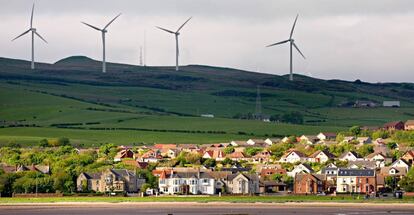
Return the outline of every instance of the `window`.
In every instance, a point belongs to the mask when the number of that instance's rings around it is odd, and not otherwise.
[[[160,184],[165,184],[165,179],[161,179],[160,182]]]
[[[366,183],[369,183],[369,179],[367,177],[366,179]]]

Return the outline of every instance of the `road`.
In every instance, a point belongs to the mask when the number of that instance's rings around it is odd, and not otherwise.
[[[0,215],[23,215],[21,214],[46,215],[56,214],[63,215],[93,215],[138,214],[153,215],[157,214],[166,215],[187,215],[191,214],[204,215],[257,215],[293,214],[342,215],[347,215],[370,214],[374,215],[391,214],[395,215],[399,214],[403,215],[414,214],[414,205],[390,204],[386,205],[360,204],[313,204],[309,203],[281,204],[260,204],[262,203],[250,204],[196,203],[98,203],[81,204],[77,203],[67,203],[63,204],[17,205],[0,205]]]

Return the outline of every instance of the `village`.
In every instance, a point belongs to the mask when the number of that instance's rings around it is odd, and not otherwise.
[[[355,126],[342,133],[321,133],[314,135],[291,136],[282,138],[250,139],[243,141],[197,145],[193,144],[158,144],[133,147],[108,145],[97,148],[73,148],[73,152],[78,156],[95,154],[96,155],[106,154],[107,156],[97,156],[97,162],[106,163],[98,168],[91,168],[87,171],[78,170],[79,174],[73,177],[72,193],[137,196],[152,195],[289,195],[317,195],[362,194],[367,198],[385,196],[402,191],[411,192],[413,188],[412,179],[406,176],[413,172],[414,156],[414,149],[411,144],[398,143],[389,137],[402,133],[410,135],[414,129],[414,119],[406,122],[390,122],[379,128]],[[50,165],[40,162],[29,165],[11,165],[3,162],[0,166],[4,173],[38,172],[42,175],[51,175],[55,170]],[[13,184],[13,196],[38,195],[58,190],[56,189],[41,189],[36,175],[36,181],[19,190],[18,186]],[[68,182],[63,180],[64,185],[69,187]],[[91,164],[97,166],[92,159]]]

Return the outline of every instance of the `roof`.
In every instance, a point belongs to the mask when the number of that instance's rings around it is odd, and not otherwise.
[[[366,176],[371,177],[375,176],[375,170],[371,169],[346,169],[340,168],[338,171],[338,176]]]
[[[349,161],[347,167],[349,168],[354,165],[355,165],[362,168],[374,169],[377,168],[377,163],[378,162],[374,161],[359,160],[355,161]]]
[[[336,172],[338,169],[339,168],[331,167],[326,167],[321,169],[321,173],[324,174],[331,176],[335,176],[337,175]],[[326,173],[329,171],[330,172],[335,171],[335,174],[332,174],[328,173],[330,174]]]
[[[391,174],[394,175],[401,176],[405,176],[407,173],[407,169],[403,167],[382,167],[380,171],[380,174],[388,176],[389,175],[392,175],[388,172],[392,169],[395,169],[396,170],[396,174]]]
[[[399,124],[405,124],[401,121],[395,121],[391,122],[385,123],[383,127],[394,127],[398,125]]]
[[[238,172],[240,173],[236,173],[234,174],[228,175],[227,179],[229,180],[233,180],[235,178],[240,175],[242,175],[248,179],[249,180],[259,180],[258,176],[255,174],[250,174],[244,173]]]
[[[307,174],[300,173],[298,174],[296,174],[295,177],[295,182],[296,180],[300,181],[306,176],[312,176],[312,178],[314,178],[319,181],[324,181],[326,177],[326,175],[322,174],[306,173]]]
[[[136,176],[134,175],[136,174],[131,171],[129,171],[125,169],[111,169],[110,171],[116,175],[122,177],[127,177],[133,175],[131,176]]]
[[[295,150],[290,150],[286,152],[281,158],[285,158],[289,156],[290,154],[294,152],[295,153],[300,157],[305,157],[305,155],[299,151]]]
[[[308,157],[313,158],[315,158],[318,154],[322,152],[323,153],[329,158],[334,158],[335,156],[328,151],[326,150],[319,150],[317,151]]]
[[[375,157],[376,155],[380,155],[384,157],[385,158],[386,158],[388,157],[383,154],[384,153],[378,152],[374,152],[370,154],[365,157],[369,159]]]
[[[343,157],[347,156],[348,153],[354,154],[353,155],[357,158],[361,158],[361,156],[355,152],[351,151],[349,151],[347,152],[345,152],[339,156],[339,158],[343,158]]]
[[[337,136],[337,134],[332,132],[323,132],[319,133],[322,134],[327,137],[331,137],[332,138]]]
[[[245,153],[235,151],[235,152],[232,153],[227,155],[226,157],[231,158],[236,158],[234,159],[239,158],[243,158],[247,157],[243,154]]]
[[[84,176],[88,179],[100,179],[102,174],[103,173],[89,173],[85,172],[80,174],[84,174]]]

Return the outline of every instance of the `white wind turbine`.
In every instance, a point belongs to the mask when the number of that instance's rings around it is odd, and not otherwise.
[[[87,23],[83,22],[82,23],[96,30],[101,32],[102,33],[103,51],[103,61],[102,72],[105,73],[106,73],[106,64],[105,47],[105,35],[107,32],[107,30],[106,30],[112,22],[113,22],[122,14],[120,13],[114,18],[102,29],[99,28]]]
[[[178,37],[180,34],[179,32],[184,26],[192,17],[191,17],[181,25],[175,32],[161,27],[155,26],[158,28],[162,30],[175,35],[176,45],[176,71],[180,70],[179,69],[179,52]]]
[[[35,69],[34,56],[34,35],[36,35],[42,40],[46,43],[48,42],[37,32],[36,28],[33,27],[33,18],[34,8],[35,4],[33,4],[32,9],[30,23],[30,28],[26,31],[21,34],[12,40],[13,41],[17,39],[30,32],[31,32],[31,40],[32,44],[31,53],[31,69]]]
[[[305,57],[299,49],[295,43],[294,39],[292,38],[294,30],[296,23],[297,20],[299,15],[297,15],[295,19],[294,23],[291,30],[290,36],[288,40],[286,40],[276,43],[266,46],[269,47],[282,44],[289,42],[290,42],[290,73],[289,80],[292,81],[293,81],[293,69],[292,52],[292,47],[296,47],[295,48],[300,54],[304,59],[306,59]]]

